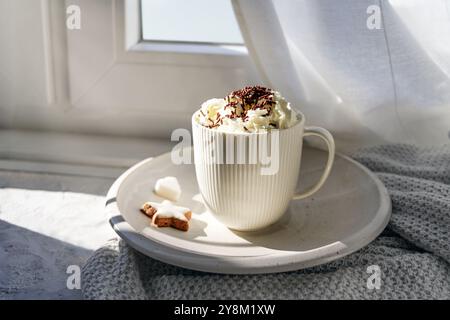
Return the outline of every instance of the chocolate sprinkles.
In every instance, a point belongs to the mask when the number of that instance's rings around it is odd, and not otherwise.
[[[225,99],[227,103],[223,109],[231,109],[229,114],[223,115],[218,112],[215,114],[216,122],[212,121],[209,117],[208,120],[212,123],[207,127],[214,128],[223,124],[223,118],[227,118],[232,119],[241,118],[243,122],[248,121],[248,111],[253,110],[266,110],[267,112],[262,116],[266,117],[272,114],[273,106],[277,103],[274,99],[274,93],[271,89],[261,86],[246,86],[245,88],[231,92]],[[250,131],[245,126],[244,127],[245,131]],[[276,127],[274,123],[269,124]]]

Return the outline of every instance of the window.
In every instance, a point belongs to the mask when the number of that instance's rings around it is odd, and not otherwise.
[[[224,44],[225,45],[243,45],[243,40],[233,10],[232,5],[230,0],[141,0],[142,28],[142,36],[143,40],[148,41],[190,43]]]

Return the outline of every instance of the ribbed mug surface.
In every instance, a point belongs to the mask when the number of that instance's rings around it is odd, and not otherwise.
[[[217,219],[231,229],[243,231],[256,230],[267,226],[277,221],[286,210],[291,200],[296,188],[301,159],[304,124],[303,115],[295,125],[287,129],[278,130],[278,143],[273,135],[275,130],[271,133],[224,133],[203,126],[195,122],[195,113],[192,120],[195,169],[200,192],[207,207]],[[275,154],[269,154],[267,159],[271,159],[272,167],[259,156],[259,149],[265,145],[270,151],[273,143]],[[275,157],[278,157],[278,168],[274,165]],[[257,158],[255,164],[255,144],[257,149]]]

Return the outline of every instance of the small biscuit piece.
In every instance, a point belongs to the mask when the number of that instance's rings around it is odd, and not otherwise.
[[[181,195],[181,188],[176,177],[169,176],[157,180],[155,185],[154,190],[157,195],[172,201],[178,201]]]
[[[179,230],[184,231],[188,231],[189,227],[189,221],[192,216],[192,212],[187,208],[177,206],[173,205],[170,201],[166,200],[161,203],[149,202],[144,203],[141,209],[141,213],[142,212],[152,219],[152,225],[159,227],[172,227]]]
[[[189,223],[190,222],[181,220],[174,218],[161,218],[157,217],[154,221],[153,224],[158,227],[172,227],[181,231],[188,231],[189,227]]]

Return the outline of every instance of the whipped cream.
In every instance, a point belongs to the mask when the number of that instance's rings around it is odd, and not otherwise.
[[[297,113],[291,108],[290,103],[285,100],[279,92],[260,86],[246,87],[240,90],[234,91],[223,99],[214,98],[208,100],[202,104],[201,109],[195,114],[195,119],[199,124],[212,129],[224,132],[263,132],[273,129],[285,129],[294,125],[298,120]]]

